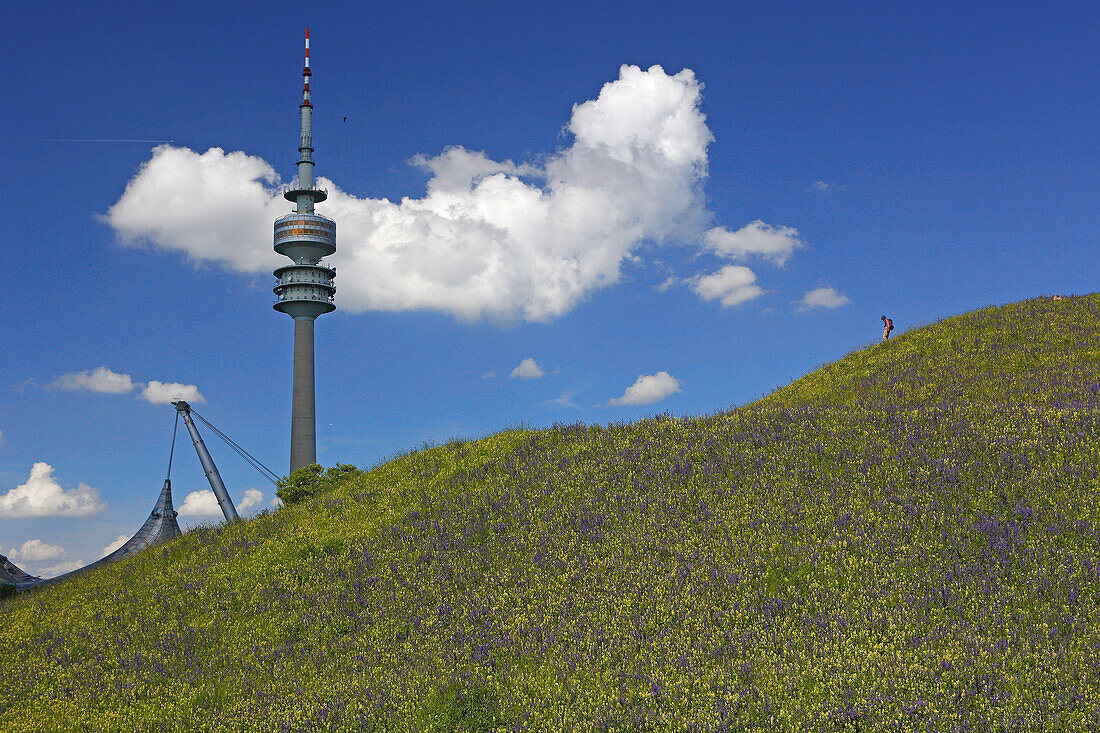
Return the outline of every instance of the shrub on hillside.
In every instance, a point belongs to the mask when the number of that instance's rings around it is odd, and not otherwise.
[[[363,474],[360,469],[351,464],[338,464],[325,470],[318,464],[314,463],[297,470],[277,482],[277,496],[287,505],[296,504],[316,495],[328,492],[347,479]]]

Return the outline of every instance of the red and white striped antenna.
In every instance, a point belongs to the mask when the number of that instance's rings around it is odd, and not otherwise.
[[[302,106],[307,106],[312,107],[309,83],[311,74],[309,52],[309,40],[310,32],[307,26],[305,37],[305,63],[303,71],[304,82],[303,99]]]

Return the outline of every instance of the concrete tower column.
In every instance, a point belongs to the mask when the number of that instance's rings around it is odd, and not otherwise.
[[[290,471],[292,472],[316,462],[315,371],[314,330],[315,317],[301,316],[294,318],[294,341]]]

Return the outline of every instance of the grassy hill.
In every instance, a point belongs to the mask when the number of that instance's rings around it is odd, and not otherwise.
[[[631,424],[513,431],[410,453],[309,502],[228,526],[200,530],[123,563],[0,603],[0,730],[453,731],[1100,730],[1100,295],[1058,301],[1034,300],[958,316],[864,349],[742,409],[695,419],[662,417]]]
[[[1028,404],[1055,406],[1095,402],[1100,380],[1100,300],[1093,296],[1059,301],[1036,299],[967,313],[895,337],[886,345],[860,350],[801,379],[764,399],[761,404],[778,405],[863,406],[873,408],[941,403]]]

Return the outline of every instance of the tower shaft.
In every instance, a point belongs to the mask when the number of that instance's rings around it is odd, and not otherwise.
[[[302,316],[294,318],[294,346],[290,472],[316,462],[316,425],[315,408],[314,325],[315,317]]]

